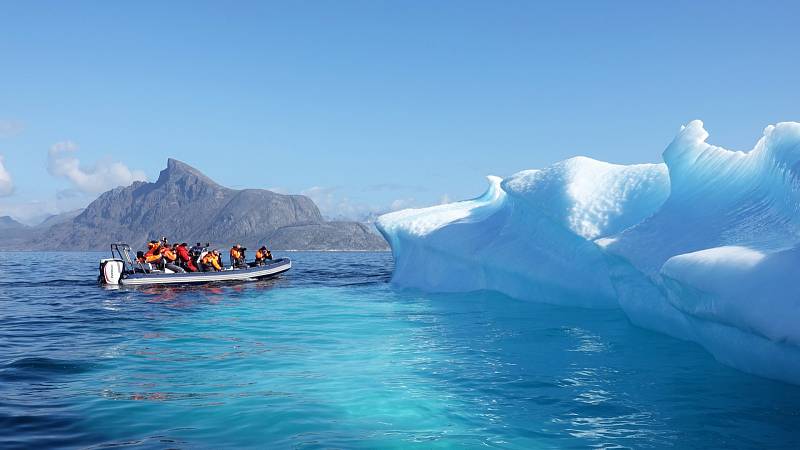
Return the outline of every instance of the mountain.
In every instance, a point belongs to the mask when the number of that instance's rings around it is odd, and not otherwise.
[[[0,216],[0,231],[6,232],[10,231],[23,230],[28,228],[27,226],[15,220],[9,216]]]
[[[66,212],[58,214],[53,214],[46,217],[42,222],[38,223],[35,227],[41,229],[47,229],[53,226],[53,225],[71,220],[78,216],[78,215],[84,211],[84,209],[77,209],[75,210]]]
[[[8,216],[0,216],[0,245],[6,244],[10,248],[21,248],[26,241],[30,234],[30,227],[19,222]]]
[[[63,218],[49,227],[31,232],[25,249],[105,250],[110,242],[126,242],[135,248],[141,248],[146,241],[166,236],[172,241],[209,242],[220,249],[237,242],[249,247],[265,244],[276,250],[384,250],[389,247],[384,240],[364,224],[353,222],[326,222],[312,200],[302,195],[286,195],[259,189],[231,189],[218,184],[196,169],[178,160],[169,158],[167,168],[162,170],[156,183],[135,182],[129,186],[116,188],[104,193],[73,218]],[[0,238],[0,248],[14,248]]]

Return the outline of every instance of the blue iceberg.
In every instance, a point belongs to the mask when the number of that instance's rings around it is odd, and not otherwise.
[[[720,361],[744,371],[800,385],[800,179],[800,123],[782,123],[769,127],[751,152],[730,151],[707,143],[708,134],[699,120],[685,125],[663,154],[664,164],[617,165],[582,157],[571,158],[543,169],[522,171],[507,178],[489,177],[489,189],[480,198],[426,208],[403,210],[381,216],[376,224],[391,245],[396,265],[392,282],[399,286],[439,292],[494,290],[519,299],[594,308],[621,308],[636,325],[699,343]]]

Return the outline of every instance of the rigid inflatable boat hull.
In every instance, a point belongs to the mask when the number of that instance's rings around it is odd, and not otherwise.
[[[139,273],[127,274],[119,280],[119,284],[129,286],[161,284],[188,284],[241,281],[249,281],[270,278],[291,269],[291,261],[287,258],[282,258],[263,265],[253,267],[210,272],[164,273]]]

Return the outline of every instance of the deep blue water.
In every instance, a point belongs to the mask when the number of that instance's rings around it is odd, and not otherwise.
[[[435,295],[395,290],[390,286],[391,256],[385,253],[291,253],[296,267],[276,281],[231,286],[108,290],[95,284],[99,253],[0,253],[0,448],[133,446],[139,448],[209,448],[232,447],[304,448],[699,448],[800,448],[800,387],[762,379],[722,366],[698,346],[632,327],[620,312],[576,309],[521,302],[491,293]]]

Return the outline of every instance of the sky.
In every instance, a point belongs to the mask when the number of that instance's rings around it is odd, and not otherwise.
[[[713,144],[739,150],[750,150],[768,124],[800,120],[799,2],[456,1],[128,2],[0,1],[0,213],[32,224],[49,214],[85,206],[102,191],[140,179],[154,181],[171,156],[196,167],[221,184],[235,188],[263,188],[310,195],[328,217],[361,218],[384,211],[476,197],[486,188],[485,175],[506,176],[580,154],[617,163],[655,162],[682,125],[694,119],[703,119]]]

